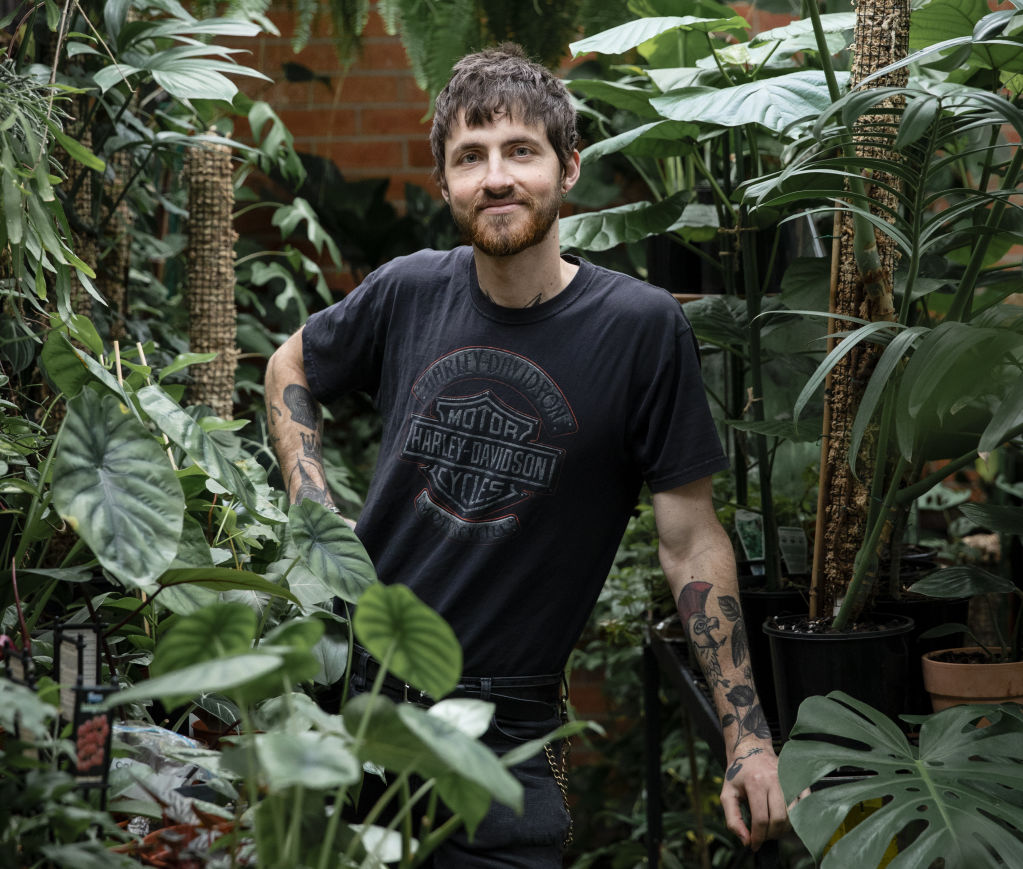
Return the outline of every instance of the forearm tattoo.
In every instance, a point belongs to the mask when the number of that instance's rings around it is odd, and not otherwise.
[[[763,748],[755,747],[742,756],[735,759],[726,772],[725,780],[729,781],[733,780],[737,774],[741,771],[743,765],[742,761],[750,757],[763,753]]]
[[[767,739],[771,737],[770,729],[754,691],[747,638],[742,622],[741,608],[737,599],[729,595],[721,595],[717,601],[722,613],[731,625],[731,631],[722,628],[720,620],[706,613],[706,602],[712,588],[711,583],[692,581],[683,588],[678,600],[679,615],[706,678],[713,688],[725,689],[725,697],[731,709],[720,716],[723,729],[735,723],[737,727],[733,748],[749,735]],[[733,681],[724,677],[721,661],[722,648],[730,643],[731,666],[741,673],[741,679]]]
[[[310,474],[306,466],[312,464],[300,459],[296,464],[290,476],[288,488],[289,493],[293,492],[292,503],[298,504],[307,499],[323,504],[329,503],[326,486],[317,482]],[[297,489],[295,485],[297,481]]]
[[[324,504],[330,503],[329,493],[323,480],[321,428],[323,412],[307,387],[293,383],[285,386],[282,392],[283,403],[291,415],[291,421],[309,431],[299,431],[302,448],[302,454],[296,458],[296,462],[289,475],[287,486],[292,502],[296,504],[308,499]],[[284,411],[271,402],[269,412],[271,429],[275,429],[284,416]],[[271,434],[271,443],[275,449],[279,439],[279,435]]]

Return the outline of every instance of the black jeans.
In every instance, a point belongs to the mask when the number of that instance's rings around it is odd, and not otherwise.
[[[522,785],[524,794],[522,815],[494,801],[471,839],[464,828],[460,828],[439,846],[424,865],[438,869],[558,869],[563,866],[563,847],[571,822],[561,790],[555,777],[551,762],[560,760],[561,742],[551,745],[551,759],[544,750],[509,770]],[[559,715],[555,714],[545,720],[527,721],[493,718],[481,741],[500,756],[523,743],[550,733],[562,723]],[[376,776],[367,774],[358,804],[343,811],[344,817],[351,822],[359,822],[383,792],[387,784]],[[441,808],[435,827],[448,817]],[[358,686],[352,684],[352,694],[361,693]],[[382,817],[377,823],[388,823]]]

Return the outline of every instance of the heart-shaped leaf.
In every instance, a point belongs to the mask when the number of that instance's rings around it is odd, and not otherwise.
[[[62,517],[76,530],[105,568],[124,583],[152,590],[157,578],[175,558],[182,529],[185,504],[181,486],[161,446],[116,397],[107,394],[100,399],[90,391],[84,391],[68,403],[68,413],[53,469],[53,500]]]
[[[445,620],[416,597],[408,587],[398,584],[388,586],[378,583],[369,587],[359,600],[353,624],[358,641],[379,661],[386,662],[389,670],[400,679],[438,699],[450,693],[460,678],[462,666],[462,651],[454,632]]]
[[[203,662],[250,651],[257,631],[257,615],[248,607],[241,603],[219,602],[190,615],[180,617],[160,640],[150,668],[151,675],[158,676]]]
[[[354,603],[375,580],[375,571],[367,553],[356,535],[343,519],[316,502],[307,499],[291,507],[288,515],[291,538],[304,565],[325,585],[343,600]]]

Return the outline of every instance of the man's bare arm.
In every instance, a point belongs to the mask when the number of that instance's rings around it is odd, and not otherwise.
[[[726,752],[726,771],[720,799],[728,828],[756,850],[766,838],[775,838],[788,828],[787,809],[777,776],[777,759],[753,680],[747,640],[740,607],[733,549],[713,510],[710,477],[652,496],[659,539],[659,557],[682,621],[714,699],[722,727]],[[740,804],[746,801],[750,812],[749,828],[743,820]]]
[[[326,506],[333,506],[325,476],[322,457],[322,412],[319,404],[312,396],[305,373],[302,352],[302,331],[298,330],[269,359],[265,381],[265,396],[270,443],[277,456],[290,503],[296,504],[308,498]]]

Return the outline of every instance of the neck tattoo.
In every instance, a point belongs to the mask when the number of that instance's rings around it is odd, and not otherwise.
[[[537,306],[542,303],[544,296],[543,291],[537,293],[534,297],[520,307],[527,308]],[[501,305],[503,307],[508,307],[498,302],[488,291],[481,286],[480,288],[482,293],[488,300],[497,305]]]

